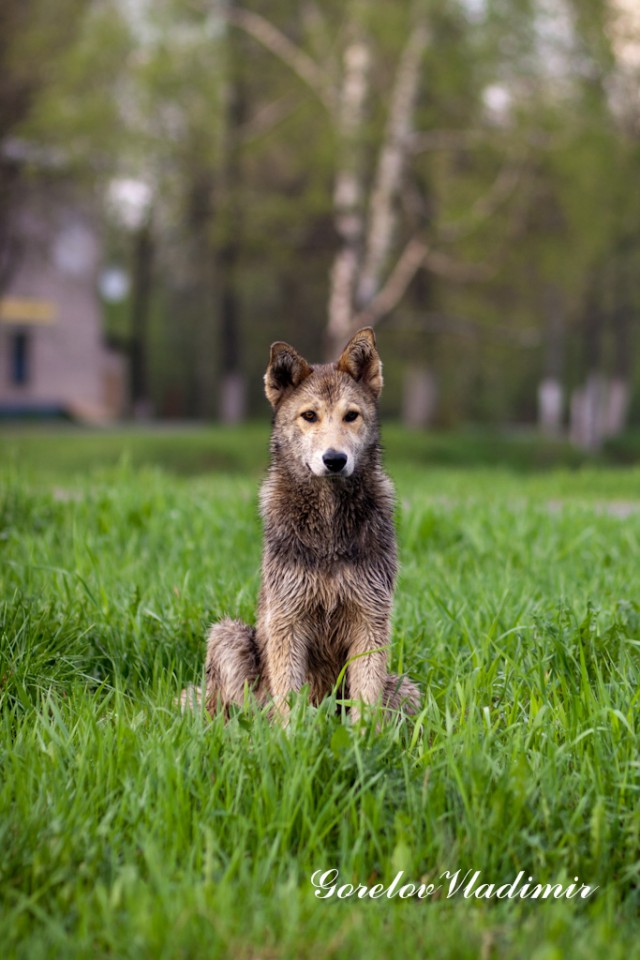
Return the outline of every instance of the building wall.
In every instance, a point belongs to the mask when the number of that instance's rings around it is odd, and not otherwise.
[[[89,207],[63,186],[51,184],[28,189],[14,226],[18,262],[0,299],[0,406],[41,407],[61,407],[74,415],[88,419],[121,415],[124,402],[124,365],[121,357],[105,347],[102,334],[102,315],[97,286],[101,255],[99,234]],[[28,340],[28,378],[24,384],[11,383],[15,334],[25,332]]]

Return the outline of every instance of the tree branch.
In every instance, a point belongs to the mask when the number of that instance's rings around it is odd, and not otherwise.
[[[414,117],[414,109],[420,77],[420,64],[429,39],[429,33],[426,22],[421,19],[410,32],[400,57],[390,101],[386,133],[381,148],[369,206],[369,225],[366,238],[365,253],[356,296],[356,305],[365,306],[378,292],[381,274],[387,261],[392,243],[396,219],[394,204],[401,186]]]
[[[246,143],[267,133],[294,113],[301,103],[301,99],[293,94],[288,94],[259,108],[253,116],[234,131],[237,142]]]
[[[454,281],[463,283],[485,281],[490,279],[497,273],[497,266],[485,263],[466,263],[459,261],[440,251],[432,250],[427,250],[425,257],[424,266],[433,273],[443,276]]]
[[[328,74],[303,50],[295,44],[281,31],[268,20],[259,14],[241,7],[232,6],[223,10],[222,15],[229,23],[243,30],[287,65],[305,83],[312,89],[331,113],[336,109],[336,94]]]
[[[541,340],[541,335],[539,329],[528,327],[519,330],[505,324],[495,324],[487,325],[477,320],[464,316],[440,312],[428,312],[419,318],[413,318],[397,324],[397,329],[405,331],[419,331],[449,334],[474,338],[483,337],[508,341],[527,350],[539,347]]]
[[[435,130],[423,132],[417,132],[412,135],[409,145],[410,152],[414,155],[429,151],[437,151],[470,149],[478,143],[487,134],[483,131],[478,129],[470,129],[468,130]]]
[[[490,218],[511,195],[520,181],[524,168],[523,163],[510,160],[504,164],[490,188],[473,203],[468,214],[443,226],[439,231],[439,237],[446,242],[452,242],[468,236],[479,227],[482,222]]]
[[[363,325],[375,325],[382,317],[391,312],[402,298],[416,273],[424,264],[428,251],[427,243],[414,236],[407,244],[383,287],[367,306],[354,317],[352,324],[355,329]]]
[[[417,272],[422,268],[426,268],[432,272],[458,282],[473,282],[488,280],[496,273],[496,268],[487,264],[469,264],[458,261],[440,251],[432,250],[426,242],[415,235],[406,245],[383,287],[366,308],[357,313],[352,322],[353,331],[364,324],[373,326],[394,309],[403,297]]]

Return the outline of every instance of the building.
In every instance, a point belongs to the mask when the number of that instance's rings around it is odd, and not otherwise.
[[[104,421],[123,415],[127,402],[126,360],[120,351],[108,345],[103,335],[103,320],[98,285],[102,251],[99,231],[89,203],[62,177],[49,175],[32,180],[21,179],[19,202],[13,202],[9,235],[11,267],[0,291],[0,416],[68,416],[86,421]]]

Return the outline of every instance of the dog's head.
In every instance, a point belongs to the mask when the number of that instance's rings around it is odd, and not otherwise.
[[[266,395],[274,410],[273,448],[284,465],[300,479],[309,477],[348,478],[357,470],[360,463],[378,444],[378,424],[377,403],[382,387],[382,365],[377,350],[373,329],[367,327],[358,331],[349,342],[336,363],[312,366],[288,344],[280,341],[272,344],[270,359],[264,379]]]

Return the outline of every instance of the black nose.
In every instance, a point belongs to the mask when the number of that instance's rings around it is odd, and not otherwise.
[[[341,471],[347,463],[347,456],[344,454],[331,449],[329,449],[323,456],[323,462],[327,468],[332,473],[337,473]]]

